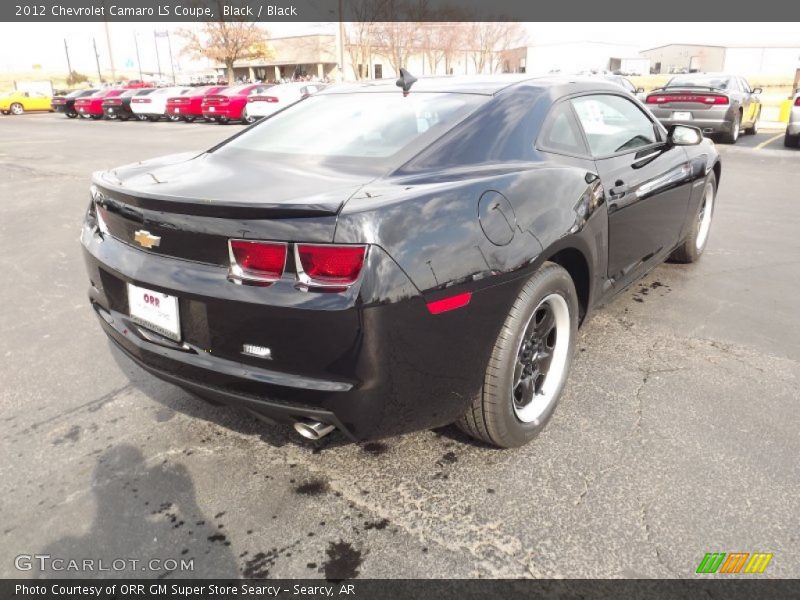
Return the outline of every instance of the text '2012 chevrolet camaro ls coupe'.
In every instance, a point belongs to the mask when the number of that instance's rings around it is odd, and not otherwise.
[[[702,254],[708,238],[721,166],[714,145],[695,128],[677,125],[666,130],[641,103],[611,82],[511,77],[419,79],[404,73],[399,81],[334,86],[292,105],[206,151],[141,162],[94,175],[82,239],[90,282],[89,299],[106,334],[126,355],[153,374],[212,400],[243,406],[267,420],[291,423],[305,437],[318,438],[336,428],[353,439],[375,438],[457,422],[469,435],[503,448],[521,445],[536,435],[550,419],[567,380],[578,327],[592,311],[666,259],[692,263]]]

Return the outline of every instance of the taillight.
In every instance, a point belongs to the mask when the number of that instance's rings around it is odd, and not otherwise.
[[[298,276],[301,282],[309,287],[332,288],[339,288],[346,287],[355,283],[362,269],[366,252],[366,246],[360,245],[326,245],[296,244],[296,253]]]
[[[704,94],[652,94],[646,97],[646,103],[651,104],[661,104],[674,102],[689,103],[699,103],[711,105],[725,105],[729,103],[728,97],[720,95]]]
[[[230,275],[233,280],[239,283],[271,283],[280,279],[285,267],[287,252],[287,244],[282,242],[267,242],[244,240],[229,240],[229,251],[231,263],[230,270]]]
[[[794,106],[799,107],[800,107],[800,96],[797,96],[799,97],[795,99]]]
[[[116,99],[112,99],[105,101],[104,104],[108,105],[117,106],[122,105],[122,100]]]
[[[272,96],[252,96],[248,98],[248,102],[252,102],[261,101],[269,103],[275,103],[279,102],[279,98]]]

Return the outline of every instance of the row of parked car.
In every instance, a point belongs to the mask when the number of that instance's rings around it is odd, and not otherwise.
[[[324,84],[313,82],[294,82],[283,84],[245,84],[232,86],[212,85],[201,87],[175,87],[131,89],[119,88],[81,90],[52,98],[52,108],[70,118],[126,120],[132,119],[158,121],[165,118],[174,121],[192,122],[198,120],[222,123],[235,122],[252,123],[322,89]]]

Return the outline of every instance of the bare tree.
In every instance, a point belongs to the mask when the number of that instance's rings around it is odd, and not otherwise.
[[[344,43],[350,57],[355,79],[361,79],[369,77],[369,67],[371,60],[372,50],[376,43],[376,23],[384,11],[385,0],[347,0],[348,17],[353,19],[345,29],[345,38]]]
[[[245,60],[259,58],[268,58],[272,55],[268,43],[268,32],[257,24],[252,22],[234,20],[230,21],[211,22],[205,23],[198,30],[182,29],[176,32],[187,41],[182,52],[198,58],[207,58],[225,65],[229,83],[234,81],[234,63],[238,60]]]
[[[526,44],[526,31],[518,22],[475,22],[470,24],[469,31],[469,39],[472,52],[472,60],[477,73],[482,73],[486,71],[492,73],[496,71],[502,59],[502,52]]]
[[[420,30],[423,22],[430,20],[434,12],[428,7],[428,0],[384,0],[382,13],[384,21],[376,24],[375,35],[376,41],[381,47],[395,72],[399,72],[400,67],[406,67],[410,56],[420,48],[421,44]]]

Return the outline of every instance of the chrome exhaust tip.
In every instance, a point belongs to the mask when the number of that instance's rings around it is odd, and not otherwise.
[[[318,440],[332,432],[336,428],[332,425],[316,421],[298,421],[294,423],[294,429],[303,437],[310,440]]]

